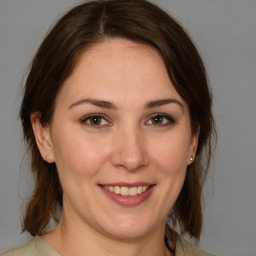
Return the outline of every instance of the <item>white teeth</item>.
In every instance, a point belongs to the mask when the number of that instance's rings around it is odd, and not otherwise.
[[[143,190],[142,186],[139,186],[137,192],[139,194],[140,194],[144,191]]]
[[[115,186],[114,189],[113,193],[114,192],[116,194],[120,194],[121,189],[120,188],[119,186]]]
[[[137,187],[133,187],[129,189],[129,194],[130,196],[134,196],[137,195],[138,188]]]
[[[142,191],[143,192],[144,192],[149,188],[147,186],[143,186]]]
[[[144,192],[148,190],[149,186],[145,186],[131,187],[127,187],[121,186],[123,187],[117,186],[103,186],[106,190],[110,190],[109,191],[119,195],[126,196],[135,196]]]
[[[129,194],[129,188],[125,187],[121,187],[121,195],[126,196],[130,195]]]

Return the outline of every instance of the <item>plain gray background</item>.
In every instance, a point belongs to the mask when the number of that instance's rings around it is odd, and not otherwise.
[[[214,185],[214,194],[211,199],[211,182],[208,182],[204,229],[199,246],[218,255],[227,256],[256,256],[256,167],[256,66],[256,0],[160,0],[155,2],[179,20],[189,32],[198,47],[206,66],[213,92],[214,100],[214,110],[219,136],[216,152],[213,181]],[[0,161],[1,165],[0,182],[0,252],[23,242],[30,237],[26,234],[20,235],[20,213],[21,207],[32,186],[28,176],[26,159],[20,164],[25,151],[22,139],[20,122],[17,117],[20,100],[20,87],[27,67],[49,26],[55,21],[57,16],[79,1],[71,0],[0,0],[0,150]]]

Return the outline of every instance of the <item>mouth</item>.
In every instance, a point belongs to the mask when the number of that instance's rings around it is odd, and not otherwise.
[[[123,186],[101,186],[108,191],[109,191],[117,195],[126,196],[136,196],[141,194],[147,191],[150,187],[151,186],[147,186],[143,185],[145,186],[135,186],[131,187]]]
[[[155,185],[157,184],[141,183],[134,183],[132,184],[120,183],[118,184],[103,184],[99,185],[99,186],[106,196],[121,206],[129,207],[133,207],[141,204],[147,200],[151,195],[153,193]]]

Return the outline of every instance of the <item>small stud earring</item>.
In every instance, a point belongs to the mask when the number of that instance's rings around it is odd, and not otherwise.
[[[192,157],[190,157],[190,161],[193,161],[195,159]]]
[[[49,159],[48,155],[46,158],[46,161],[50,160]]]

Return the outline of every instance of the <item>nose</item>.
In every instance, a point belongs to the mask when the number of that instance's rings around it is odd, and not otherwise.
[[[121,131],[115,134],[112,154],[111,159],[113,165],[118,168],[124,169],[130,172],[134,172],[143,168],[148,165],[149,161],[148,154],[146,148],[146,144],[143,135],[139,132],[135,130],[127,129],[125,131]]]

